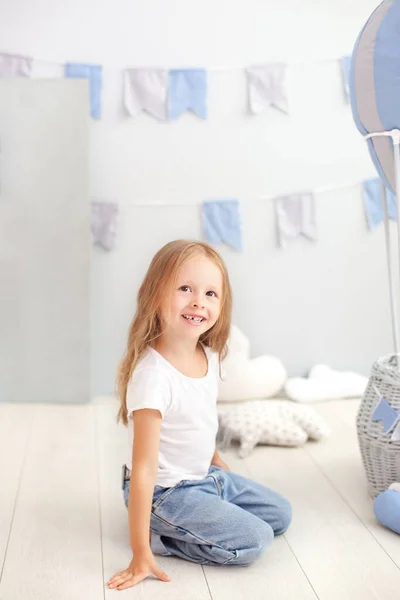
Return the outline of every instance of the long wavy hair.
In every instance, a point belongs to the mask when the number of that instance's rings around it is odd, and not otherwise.
[[[232,310],[232,292],[227,269],[219,253],[211,245],[199,241],[175,240],[162,247],[153,258],[138,293],[137,300],[137,309],[129,329],[127,347],[117,372],[116,390],[120,405],[117,420],[127,426],[128,420],[126,398],[127,386],[138,361],[152,341],[162,335],[162,325],[159,315],[162,302],[171,295],[172,289],[179,270],[185,262],[200,254],[213,261],[219,268],[222,274],[223,284],[220,312],[217,322],[210,329],[200,336],[199,341],[212,350],[219,353],[219,362],[225,358],[227,351],[227,341],[229,336]]]

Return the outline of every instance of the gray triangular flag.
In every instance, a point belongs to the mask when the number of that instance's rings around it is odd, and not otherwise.
[[[166,120],[167,116],[167,101],[168,79],[168,72],[163,69],[126,69],[124,75],[124,104],[129,115],[133,117],[137,117],[143,109],[153,116],[161,120]]]
[[[32,58],[4,53],[0,53],[0,78],[13,77],[29,77],[31,74],[33,60]]]
[[[301,234],[315,241],[318,239],[317,232],[315,212],[315,200],[312,193],[298,193],[276,198],[275,201],[279,241],[282,248],[286,247],[288,242],[296,238]]]
[[[268,106],[273,106],[285,113],[288,113],[288,103],[286,83],[287,65],[283,63],[278,63],[274,64],[269,64],[261,66],[248,68],[246,70],[248,85],[249,104],[251,112],[256,115],[261,114]]]
[[[93,244],[101,247],[107,250],[112,250],[115,246],[117,234],[117,226],[118,206],[115,202],[92,201],[92,216],[91,227]]]

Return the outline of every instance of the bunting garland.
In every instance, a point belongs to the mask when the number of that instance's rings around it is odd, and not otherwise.
[[[302,237],[311,242],[318,242],[318,232],[316,214],[316,195],[352,185],[329,188],[322,188],[309,192],[292,193],[276,197],[266,197],[258,199],[261,203],[273,199],[275,206],[275,215],[278,238],[278,246],[283,250],[298,238]],[[243,251],[243,233],[239,199],[224,199],[206,200],[201,203],[201,216],[203,235],[205,240],[214,245],[225,244],[239,252]],[[117,235],[117,227],[118,205],[114,202],[106,202],[94,201],[92,205],[92,229],[93,243],[106,250],[113,250]],[[365,194],[367,189],[370,196],[368,201],[372,207],[371,212],[375,225],[372,229],[376,229],[378,223],[377,210],[381,216],[382,210],[380,191],[380,179],[366,179],[362,184],[362,198],[365,208]],[[395,218],[396,208],[394,196],[392,194],[391,217]],[[166,204],[162,203],[145,203],[146,206],[157,206]],[[127,206],[140,206],[137,202]],[[179,205],[170,202],[169,205]]]
[[[208,71],[213,69],[195,68],[173,69],[145,68],[123,68],[123,81],[124,103],[128,116],[136,117],[143,111],[160,120],[174,121],[188,110],[205,121],[208,116],[207,102],[208,88]],[[272,107],[286,114],[289,112],[289,105],[286,78],[290,62],[280,62],[242,68],[246,75],[248,98],[248,108],[251,115],[261,115],[268,107]],[[103,66],[69,62],[64,65],[64,77],[83,78],[89,80],[90,98],[90,114],[95,119],[101,119],[101,112],[103,81]],[[0,77],[30,77],[32,73],[33,58],[0,52]],[[348,82],[350,63],[350,56],[335,59],[341,65],[344,94],[348,99]],[[36,60],[43,63],[60,64],[49,61]],[[232,70],[222,68],[217,70]]]
[[[204,120],[208,117],[207,101],[208,87],[207,69],[177,69],[131,68],[124,70],[124,103],[128,115],[135,118],[143,111],[160,120],[174,121],[187,111]],[[288,115],[289,106],[286,80],[289,63],[273,63],[245,68],[250,113],[257,116],[271,106]],[[282,249],[301,235],[312,241],[318,240],[314,192],[304,192],[275,197],[275,211],[279,245]],[[240,206],[237,199],[204,200],[202,207],[204,237],[213,244],[225,243],[240,252],[243,248]],[[110,251],[115,247],[117,232],[118,203],[93,200],[92,205],[92,223],[91,227],[93,244]],[[101,101],[103,85],[103,66],[83,63],[65,63],[64,77],[88,79],[89,85],[90,115],[96,119],[101,119]],[[363,181],[363,199],[366,217],[370,230],[375,230],[383,220],[383,208],[380,179],[376,178]],[[31,77],[34,58],[2,52],[0,56],[0,78],[19,77]],[[339,59],[344,94],[347,101],[351,56],[344,56]],[[396,220],[396,197],[387,190],[388,217]]]

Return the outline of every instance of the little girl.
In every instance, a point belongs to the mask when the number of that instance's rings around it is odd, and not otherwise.
[[[227,270],[219,254],[209,244],[193,241],[178,240],[166,244],[154,257],[139,291],[136,314],[130,328],[126,353],[121,363],[117,382],[121,404],[118,417],[128,428],[132,451],[130,459],[123,467],[123,491],[128,513],[130,540],[133,557],[127,569],[117,573],[108,582],[108,587],[120,590],[136,585],[151,573],[163,581],[171,581],[158,565],[154,555],[175,556],[200,564],[215,565],[248,565],[261,556],[274,537],[283,533],[291,522],[291,506],[283,497],[260,484],[230,471],[217,452],[215,445],[218,423],[216,404],[220,363],[226,353],[226,345],[230,329],[232,298]]]

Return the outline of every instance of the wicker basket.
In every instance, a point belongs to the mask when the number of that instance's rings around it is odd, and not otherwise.
[[[368,491],[374,497],[388,488],[390,484],[396,481],[400,482],[400,441],[391,441],[393,427],[385,434],[382,421],[372,421],[372,415],[381,398],[383,396],[394,409],[400,414],[400,369],[397,365],[397,356],[392,354],[378,359],[373,366],[370,378],[357,415],[357,432],[363,462],[366,472],[368,483]]]

